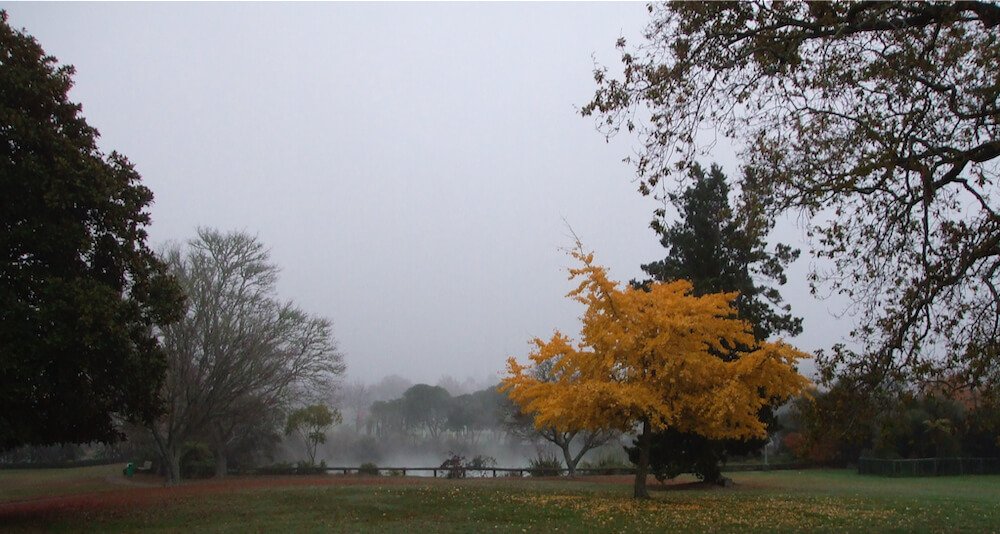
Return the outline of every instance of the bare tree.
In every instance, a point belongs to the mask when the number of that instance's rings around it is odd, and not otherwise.
[[[342,398],[343,406],[351,410],[356,432],[361,432],[367,418],[370,407],[372,403],[372,392],[370,387],[358,380],[347,385],[342,388]]]
[[[196,436],[209,437],[217,459],[216,473],[224,476],[231,445],[250,431],[259,431],[262,421],[280,421],[293,399],[316,398],[327,395],[345,368],[332,335],[332,325],[327,319],[311,317],[289,302],[279,302],[274,294],[278,268],[270,262],[268,250],[254,237],[240,232],[223,233],[208,229],[199,229],[197,239],[190,241],[186,250],[174,247],[164,254],[169,267],[189,296],[188,309],[183,319],[162,329],[161,338],[169,359],[167,377],[162,393],[166,412],[150,429],[168,467],[168,480],[175,484],[179,479],[181,445]]]
[[[642,44],[633,48],[620,38],[622,76],[597,66],[595,97],[580,111],[597,119],[608,136],[622,128],[639,134],[642,145],[634,159],[640,192],[668,196],[698,159],[710,153],[721,135],[733,140],[746,171],[740,189],[750,197],[740,217],[769,227],[780,214],[797,213],[811,238],[811,254],[820,259],[810,277],[814,291],[834,291],[851,300],[860,320],[852,336],[861,346],[860,354],[841,346],[817,357],[823,382],[850,377],[872,392],[909,382],[988,393],[997,389],[1000,328],[1000,82],[1000,6],[992,2],[674,2],[649,4],[651,16]]]

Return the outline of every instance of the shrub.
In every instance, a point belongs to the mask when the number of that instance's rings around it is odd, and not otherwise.
[[[183,446],[180,464],[180,474],[182,478],[208,478],[213,476],[215,472],[215,460],[211,450],[207,444],[200,442],[189,442]]]
[[[257,469],[257,473],[267,475],[286,475],[295,473],[295,466],[287,462],[280,462],[278,463],[274,463],[270,465],[261,467]]]
[[[554,455],[540,455],[529,461],[529,475],[533,477],[558,476],[562,469],[562,462]]]
[[[782,439],[782,445],[788,450],[797,458],[804,459],[807,457],[808,451],[804,436],[798,432],[792,432],[785,435]]]
[[[613,475],[628,470],[632,467],[620,457],[613,454],[608,454],[600,456],[597,460],[591,462],[581,462],[578,469],[591,469],[598,470],[596,474],[609,475]]]
[[[449,451],[449,457],[442,463],[440,467],[447,470],[446,474],[446,478],[452,479],[457,478],[464,478],[466,474],[465,458]]]
[[[488,469],[496,467],[497,463],[496,459],[490,456],[482,455],[476,455],[470,462],[469,460],[467,467],[471,469]]]
[[[370,462],[366,462],[359,466],[358,473],[361,475],[377,476],[380,475],[378,466],[374,463]]]
[[[319,465],[314,464],[307,461],[299,461],[296,465],[294,471],[295,474],[309,475],[312,474],[326,474],[326,463],[324,459]]]

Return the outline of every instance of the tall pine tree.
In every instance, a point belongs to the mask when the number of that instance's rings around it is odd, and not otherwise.
[[[682,193],[669,196],[681,219],[669,226],[654,225],[667,252],[665,259],[641,266],[654,281],[667,282],[683,279],[692,282],[695,296],[721,292],[740,292],[735,304],[740,318],[750,323],[757,344],[774,335],[797,335],[802,331],[801,319],[794,317],[776,287],[786,283],[785,268],[798,257],[799,251],[778,243],[773,250],[768,250],[766,238],[771,226],[753,215],[762,209],[752,187],[747,187],[738,200],[741,204],[739,213],[750,213],[749,217],[737,219],[730,205],[727,178],[720,167],[713,164],[707,172],[697,163],[690,170],[691,185]],[[746,454],[757,450],[766,443],[762,440],[710,440],[696,433],[669,430],[652,435],[650,467],[659,480],[691,471],[704,480],[719,481],[721,476],[721,466],[730,454]],[[728,362],[752,347],[732,347],[732,350],[715,352],[718,357]],[[761,420],[771,423],[774,418],[769,408],[760,413]],[[743,181],[747,184],[754,184],[753,170],[747,170]],[[638,450],[629,447],[630,459],[637,460]]]

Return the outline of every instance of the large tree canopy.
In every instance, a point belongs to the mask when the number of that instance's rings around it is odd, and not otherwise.
[[[81,106],[68,100],[74,70],[69,66],[57,66],[33,38],[9,27],[5,13],[0,12],[0,263],[0,449],[22,445],[116,439],[116,418],[146,422],[159,412],[158,394],[166,362],[153,328],[177,318],[182,310],[182,294],[146,244],[149,215],[146,209],[153,197],[127,159],[118,153],[103,155],[96,146],[97,132],[80,116]]]
[[[210,442],[216,457],[218,476],[226,473],[229,455],[237,444],[271,428],[292,405],[329,397],[345,367],[332,332],[333,326],[329,320],[307,314],[292,303],[280,301],[276,293],[278,267],[271,262],[268,250],[258,239],[245,233],[199,229],[197,238],[190,241],[185,248],[172,247],[164,254],[170,269],[189,297],[189,305],[181,320],[163,328],[162,337],[168,360],[166,379],[161,392],[167,411],[151,425],[153,437],[167,466],[170,483],[179,481],[181,451],[187,441],[200,438]]]
[[[650,5],[652,17],[644,43],[633,49],[620,39],[624,72],[618,80],[602,67],[595,70],[597,92],[582,113],[595,116],[609,136],[623,127],[640,133],[645,147],[635,161],[643,193],[650,194],[682,173],[717,140],[702,133],[707,130],[733,139],[749,172],[741,187],[759,194],[757,208],[772,216],[795,208],[808,221],[815,256],[830,259],[829,268],[814,272],[813,283],[852,298],[864,317],[854,334],[865,348],[864,358],[841,349],[819,360],[828,378],[835,372],[861,375],[881,384],[887,378],[906,379],[962,376],[965,386],[995,385],[1000,375],[997,362],[1000,327],[1000,221],[997,190],[1000,147],[1000,6],[987,2],[675,3]]]
[[[748,324],[736,318],[732,303],[735,293],[693,296],[690,282],[652,283],[644,288],[624,287],[609,279],[605,269],[595,264],[592,256],[579,249],[573,254],[582,264],[570,274],[582,280],[570,296],[586,306],[579,345],[557,331],[549,341],[535,340],[537,348],[529,357],[537,367],[552,362],[551,380],[542,379],[511,357],[502,387],[523,412],[534,414],[536,429],[550,426],[562,431],[615,429],[625,431],[640,427],[638,446],[640,451],[635,482],[635,497],[649,497],[645,487],[651,432],[671,428],[715,439],[760,437],[766,430],[756,414],[771,398],[786,398],[800,392],[808,381],[796,372],[793,364],[806,355],[785,343],[762,343],[727,362],[715,354],[733,347],[755,346]]]

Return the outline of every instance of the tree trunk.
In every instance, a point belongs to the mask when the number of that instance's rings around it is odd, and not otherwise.
[[[214,431],[211,438],[213,442],[213,451],[215,462],[215,469],[214,476],[217,478],[223,478],[227,476],[228,472],[228,456],[227,445],[229,441],[229,437],[232,435],[234,426],[231,424],[228,429],[223,428],[222,423],[216,422],[214,425]]]
[[[647,420],[642,420],[642,432],[638,437],[637,444],[639,448],[639,461],[636,467],[636,476],[634,484],[634,492],[633,497],[636,499],[649,499],[650,497],[646,485],[650,454],[650,449],[651,443],[649,431],[649,425]]]
[[[315,466],[315,458],[318,446],[318,442],[306,437],[306,449],[307,455],[309,459],[309,466],[311,467]]]
[[[180,472],[181,454],[179,449],[171,448],[166,455],[167,465],[167,478],[166,485],[170,486],[174,486],[178,485],[181,479]]]
[[[570,451],[570,442],[565,442],[560,444],[559,445],[561,450],[562,450],[567,468],[569,477],[574,477],[575,475],[576,462],[574,460]]]
[[[220,478],[227,476],[228,472],[228,460],[227,455],[224,449],[218,448],[215,453],[215,477]]]
[[[151,428],[150,430],[155,442],[163,464],[161,468],[165,471],[166,477],[165,485],[172,486],[179,484],[180,479],[180,449],[173,444],[172,440],[163,437],[155,428]]]

